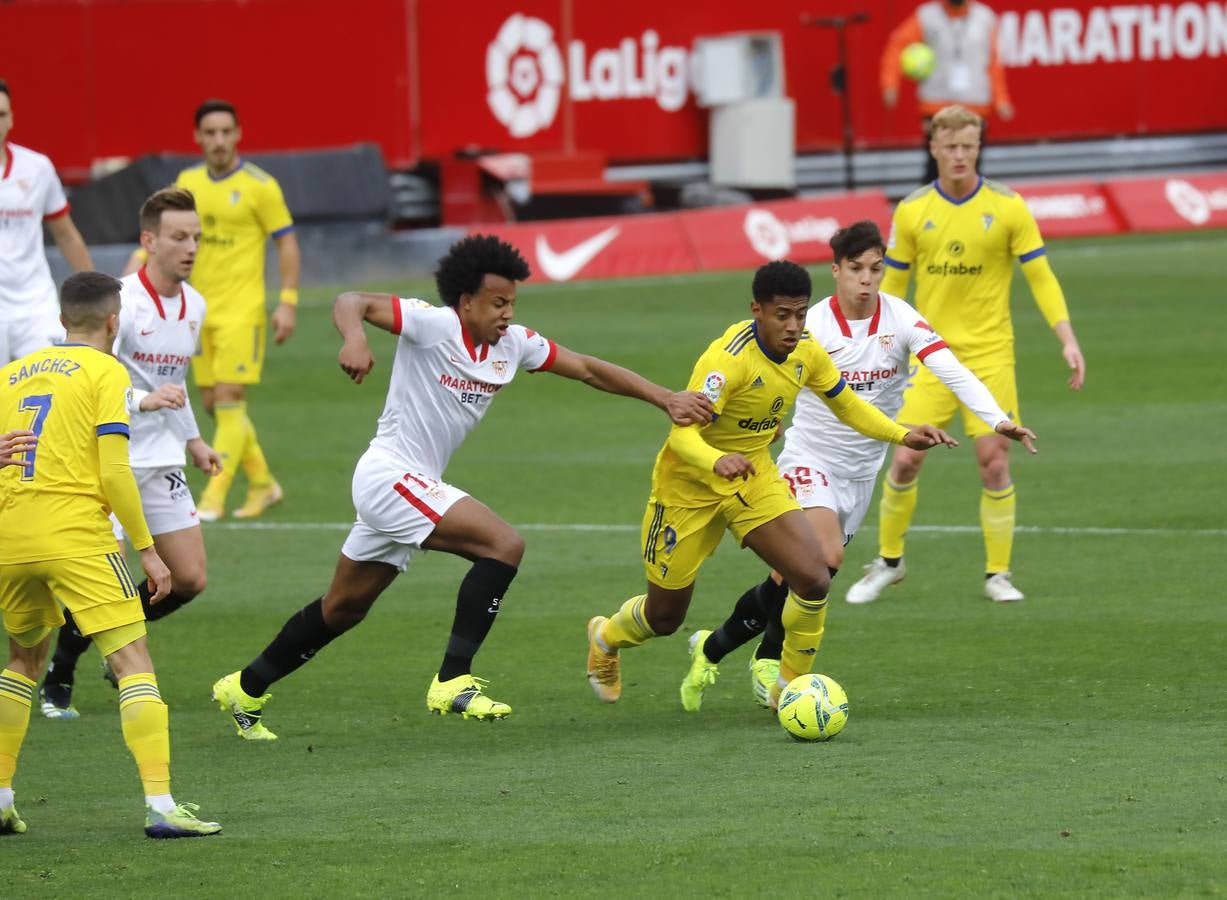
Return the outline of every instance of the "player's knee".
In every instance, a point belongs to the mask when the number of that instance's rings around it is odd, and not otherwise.
[[[526,545],[522,536],[512,528],[508,528],[492,541],[491,552],[487,555],[509,565],[518,567],[522,561]]]
[[[995,454],[984,459],[980,460],[980,473],[983,484],[992,489],[1000,489],[1009,483],[1010,477],[1009,471],[1008,456],[1003,454]]]
[[[322,608],[323,618],[328,627],[339,633],[349,630],[361,622],[366,616],[374,602],[374,598],[351,596],[337,596],[329,594],[325,597]]]
[[[803,600],[810,601],[818,601],[823,599],[827,596],[830,586],[830,573],[825,563],[810,571],[789,579],[790,589]]]
[[[683,625],[686,611],[668,608],[662,608],[653,610],[645,610],[649,625],[656,636],[667,636],[673,634]]]
[[[824,548],[825,563],[829,570],[838,570],[842,565],[844,557],[845,549],[842,544],[837,546]]]
[[[205,567],[187,569],[183,571],[174,573],[172,581],[172,588],[175,593],[188,599],[192,599],[204,591],[207,585],[207,577]]]

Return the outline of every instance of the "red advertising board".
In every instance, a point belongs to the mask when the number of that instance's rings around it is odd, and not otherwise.
[[[890,224],[891,207],[882,191],[850,193],[829,198],[788,200],[683,213],[678,216],[695,254],[698,268],[708,270],[751,268],[771,260],[786,258],[802,264],[832,259],[828,241],[838,228],[861,219],[873,219],[886,234]]]
[[[405,167],[474,147],[511,151],[597,151],[616,161],[705,158],[708,113],[696,106],[690,68],[695,38],[745,31],[778,33],[782,40],[785,93],[796,100],[796,146],[803,152],[839,146],[841,109],[829,75],[838,53],[835,29],[803,25],[803,16],[868,12],[869,20],[847,29],[852,124],[859,147],[913,145],[919,139],[914,90],[907,84],[895,109],[884,109],[877,86],[880,57],[891,29],[916,8],[916,0],[778,0],[769,4],[722,0],[696,3],[620,0],[616,7],[577,0],[490,0],[467,4],[405,0],[203,0],[42,0],[0,4],[0,73],[11,85],[16,125],[11,139],[47,153],[74,178],[84,174],[95,159],[193,150],[190,111],[204,97],[223,96],[239,105],[247,151],[380,143],[390,166]],[[1102,0],[989,0],[1000,17],[998,44],[1017,116],[991,124],[993,141],[1227,130],[1227,70],[1227,2],[1216,0],[1154,3]],[[170,66],[158,76],[133,81],[131,61],[163,59]]]
[[[1130,230],[1142,232],[1227,227],[1227,170],[1216,173],[1112,180],[1106,183],[1105,188]]]
[[[1121,233],[1125,228],[1101,185],[1090,181],[1056,181],[1011,185],[1022,195],[1036,220],[1042,234],[1047,238],[1090,236]]]

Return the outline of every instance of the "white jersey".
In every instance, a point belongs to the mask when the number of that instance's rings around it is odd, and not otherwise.
[[[394,298],[394,331],[399,335],[385,407],[370,446],[402,462],[413,472],[440,479],[452,454],[484,416],[494,395],[512,380],[520,368],[535,371],[548,370],[553,364],[557,350],[552,340],[514,323],[496,345],[475,345],[452,307],[433,307],[420,301]]]
[[[993,427],[1008,418],[986,388],[957,358],[919,312],[899,297],[882,293],[871,319],[847,320],[836,297],[828,297],[809,309],[806,327],[831,357],[848,387],[893,420],[902,406],[911,355],[930,368],[971,411]],[[839,421],[824,403],[810,392],[803,392],[798,396],[792,425],[786,431],[783,453],[821,461],[829,472],[849,480],[875,479],[887,452],[887,444],[865,436]]]
[[[0,322],[40,315],[52,310],[58,315],[58,299],[44,249],[43,222],[67,214],[69,206],[54,167],[48,157],[18,145],[5,143],[6,159],[0,179]]]
[[[132,468],[183,466],[185,461],[184,446],[186,441],[201,436],[189,402],[180,410],[165,409],[148,412],[139,411],[140,400],[147,394],[168,383],[183,386],[191,358],[196,350],[205,314],[205,299],[187,283],[182,284],[177,296],[161,298],[148,277],[145,267],[121,279],[121,307],[118,332],[112,352],[129,372],[134,389],[131,402],[130,457]]]

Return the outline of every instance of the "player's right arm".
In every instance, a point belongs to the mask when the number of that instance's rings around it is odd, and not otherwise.
[[[886,271],[880,286],[881,292],[905,298],[907,290],[911,265],[915,258],[915,242],[910,225],[910,217],[904,205],[905,201],[901,201],[896,207],[894,212],[884,260]]]
[[[753,465],[743,454],[726,452],[710,445],[703,437],[702,430],[706,425],[673,425],[666,444],[680,459],[701,470],[711,472],[729,480],[740,478],[745,479],[757,473]],[[720,349],[721,343],[717,342],[704,353],[696,363],[687,386],[687,391],[697,393],[711,402],[711,421],[715,420],[722,412],[738,381],[739,369],[735,361]]]
[[[368,322],[383,330],[399,335],[402,327],[400,299],[390,294],[351,291],[340,294],[334,302],[333,313],[334,324],[342,338],[343,344],[338,356],[339,365],[356,383],[361,384],[365,376],[373,369],[375,362],[367,340],[364,323]]]

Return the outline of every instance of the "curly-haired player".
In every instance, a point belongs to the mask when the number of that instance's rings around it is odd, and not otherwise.
[[[399,336],[386,404],[370,447],[358,462],[352,482],[357,518],[344,544],[328,591],[292,616],[269,646],[245,668],[216,682],[212,695],[233,718],[240,736],[251,741],[275,738],[260,721],[268,686],[299,668],[335,638],[360,622],[380,595],[407,566],[415,550],[443,550],[473,562],[459,588],[454,622],[440,668],[427,693],[426,706],[433,712],[482,719],[506,717],[512,708],[487,696],[469,667],[491,627],[521,561],[525,542],[513,528],[482,503],[442,479],[449,458],[484,415],[496,394],[522,369],[552,372],[607,392],[634,397],[664,409],[676,425],[711,421],[712,405],[702,394],[670,391],[616,365],[567,350],[534,331],[512,323],[518,283],[531,275],[528,265],[514,248],[492,236],[474,235],[455,243],[440,262],[435,279],[443,307],[383,294],[343,293],[334,304],[334,321],[343,338],[339,365],[358,384],[375,365],[363,326],[364,321]]]

